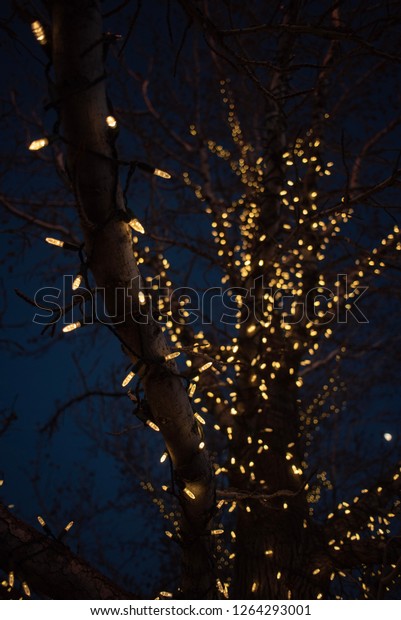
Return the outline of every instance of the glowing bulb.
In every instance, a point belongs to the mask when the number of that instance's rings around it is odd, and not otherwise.
[[[113,128],[113,129],[117,127],[117,122],[115,118],[112,116],[110,115],[106,117],[106,122],[109,127]]]
[[[82,282],[83,278],[82,274],[78,274],[75,278],[72,285],[72,290],[77,290],[80,286]]]
[[[206,423],[205,420],[199,413],[195,412],[194,415],[195,419],[203,425],[207,424]]]
[[[70,521],[65,527],[64,529],[66,533],[67,532],[73,527],[74,523],[74,521]]]
[[[135,374],[133,371],[130,371],[127,375],[122,382],[122,387],[124,387],[130,383],[130,381],[134,378]]]
[[[64,242],[58,239],[47,237],[46,236],[45,241],[48,243],[55,246],[62,247],[64,246]]]
[[[161,170],[162,169],[155,168],[153,174],[162,178],[169,179],[171,178],[171,175],[165,171]]]
[[[139,291],[138,296],[140,304],[144,304],[146,301],[146,299],[144,293],[141,291]]]
[[[44,527],[46,524],[44,519],[39,515],[37,518],[38,521],[41,526]]]
[[[48,138],[41,138],[31,142],[28,147],[28,149],[32,151],[36,151],[41,149],[45,147],[49,144],[49,142]]]
[[[386,441],[390,442],[392,439],[393,438],[391,434],[387,432],[383,434],[383,436]]]
[[[157,432],[161,431],[160,430],[158,426],[152,421],[151,420],[147,420],[146,423],[151,429]]]
[[[189,398],[192,398],[193,394],[194,395],[196,388],[196,384],[192,382],[189,388],[188,393]]]
[[[65,326],[62,331],[66,333],[72,331],[81,327],[82,325],[83,324],[79,321],[75,322]]]
[[[146,233],[144,228],[137,218],[134,218],[129,221],[129,225],[133,230],[142,234]]]
[[[47,41],[44,29],[40,22],[39,21],[35,21],[31,23],[31,29],[36,39],[41,45],[46,45]]]
[[[183,491],[189,498],[194,500],[196,498],[193,492],[191,491],[186,487],[183,490]]]
[[[165,361],[168,361],[177,357],[180,355],[180,351],[175,351],[165,356]]]
[[[198,369],[198,372],[201,373],[203,372],[212,366],[213,362],[207,362]]]
[[[160,463],[161,463],[165,462],[168,457],[168,453],[169,452],[165,451],[160,458]]]
[[[25,594],[25,595],[29,597],[31,593],[28,585],[24,580],[22,583],[22,587]]]
[[[14,572],[12,571],[10,571],[8,579],[8,583],[11,588],[14,586]]]

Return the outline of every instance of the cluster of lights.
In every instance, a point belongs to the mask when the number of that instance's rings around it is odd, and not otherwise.
[[[326,313],[341,303],[346,309],[352,298],[358,295],[362,280],[368,273],[379,275],[386,266],[386,252],[401,248],[400,231],[397,225],[369,255],[356,262],[347,292],[341,282],[334,282],[335,292],[324,308],[318,296],[313,301],[314,319],[298,317],[298,310],[308,291],[313,288],[322,296],[328,283],[320,265],[325,260],[327,247],[353,216],[352,208],[344,207],[327,216],[319,212],[319,180],[332,174],[333,162],[322,163],[320,138],[311,130],[282,153],[282,184],[276,204],[279,224],[271,236],[264,223],[265,197],[268,185],[268,156],[257,152],[245,138],[227,82],[222,81],[220,91],[227,109],[227,124],[232,138],[232,148],[207,139],[209,153],[227,163],[231,174],[238,179],[241,190],[230,203],[218,209],[210,207],[211,196],[206,187],[195,183],[188,172],[183,172],[183,181],[203,204],[211,220],[211,231],[220,265],[225,268],[221,283],[235,286],[237,273],[248,286],[254,276],[263,273],[267,281],[268,291],[255,290],[260,322],[243,321],[245,304],[240,296],[235,299],[237,306],[235,334],[228,343],[214,348],[203,333],[193,334],[194,341],[211,348],[211,356],[219,362],[225,377],[218,390],[205,372],[214,364],[209,361],[195,368],[190,357],[185,362],[195,373],[188,387],[188,396],[198,405],[203,414],[215,412],[215,429],[224,433],[229,446],[236,445],[231,451],[227,468],[215,462],[215,475],[232,474],[247,490],[266,490],[271,482],[264,475],[266,458],[271,458],[279,434],[269,414],[270,404],[282,396],[283,384],[295,397],[303,385],[305,373],[313,366],[313,359],[321,350],[322,342],[332,339],[333,330],[325,321]],[[330,377],[322,391],[300,414],[298,433],[284,448],[281,459],[288,481],[298,488],[308,464],[298,454],[296,442],[302,434],[311,443],[313,432],[324,418],[341,410],[329,399],[339,388],[335,377]],[[183,301],[173,307],[170,295],[172,284],[168,275],[169,261],[160,253],[158,259],[161,286],[169,292],[159,302],[159,315],[167,314],[166,330],[177,349],[183,348],[189,314]],[[239,434],[237,420],[247,412],[241,388],[244,384],[249,388],[248,394],[259,420],[252,432],[244,438],[242,449],[238,450]],[[391,510],[377,522],[370,516],[367,527],[375,537],[390,534],[389,524],[393,514]],[[343,537],[331,538],[327,546],[335,553],[341,552],[346,541],[360,540],[360,533],[349,528]],[[305,485],[310,504],[319,499],[319,485],[330,484],[323,471],[315,488]],[[141,162],[135,162],[135,166],[147,173],[166,179],[171,179],[170,173]],[[341,517],[350,518],[359,499],[357,495],[351,505],[343,500],[336,508]],[[31,28],[40,45],[46,43],[45,30],[35,21]],[[132,367],[121,383],[124,388],[134,379],[143,361]],[[44,136],[33,141],[28,148],[33,151],[46,147],[51,140]],[[147,245],[141,252],[134,246],[134,254],[139,264],[146,263],[150,249]],[[145,234],[145,229],[135,216],[126,221],[135,233]],[[288,309],[276,313],[276,304],[287,295],[293,297]],[[67,249],[77,249],[74,245],[48,237],[47,243]],[[196,501],[194,489],[188,483],[181,491],[189,501]],[[263,550],[265,561],[271,562],[276,559],[274,547]],[[110,114],[106,119],[107,126],[116,130],[118,121]],[[285,587],[285,571],[276,570],[276,580]],[[73,281],[73,291],[81,285],[84,275],[80,272]],[[171,361],[180,355],[180,350],[165,355],[163,361]],[[79,321],[63,327],[65,333],[83,325]],[[256,579],[250,586],[251,593],[256,594],[261,584]],[[229,586],[218,581],[217,588],[227,595]],[[146,415],[143,422],[155,430],[160,430]],[[311,567],[311,576],[317,578],[321,572],[320,567]],[[290,511],[290,502],[282,501],[280,510]],[[210,532],[215,536],[224,535],[224,529],[216,528]],[[195,419],[203,425],[206,419],[196,412]],[[392,435],[387,432],[382,436],[387,443],[393,440]],[[190,135],[196,137],[199,130],[191,124]],[[250,503],[241,508],[247,513],[253,512]],[[166,450],[159,459],[162,464],[169,456]],[[232,513],[238,506],[234,500],[228,510]],[[145,295],[140,290],[139,301],[145,303]],[[170,592],[160,592],[162,598],[171,597]],[[362,588],[367,594],[370,588],[362,581]],[[175,534],[166,530],[166,536],[173,539]],[[202,440],[198,447],[202,451],[206,443]],[[316,599],[323,599],[323,593],[317,592]],[[240,239],[232,242],[238,230]],[[308,519],[304,519],[303,527],[308,528]],[[308,191],[304,186],[308,175]],[[332,512],[327,520],[335,518]]]

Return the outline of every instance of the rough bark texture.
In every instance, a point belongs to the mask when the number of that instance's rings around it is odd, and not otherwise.
[[[131,234],[128,225],[119,218],[125,206],[118,178],[119,168],[114,142],[114,132],[107,126],[105,119],[109,113],[105,88],[100,4],[89,0],[65,2],[52,1],[53,39],[52,45],[57,89],[60,106],[62,126],[67,146],[67,167],[76,198],[85,239],[85,249],[89,257],[89,265],[98,286],[104,289],[105,305],[116,316],[115,328],[133,362],[145,360],[142,382],[151,412],[164,437],[173,464],[178,487],[187,487],[197,497],[193,500],[181,492],[180,498],[183,514],[181,529],[183,540],[183,574],[182,587],[188,597],[201,598],[213,595],[215,577],[212,568],[209,529],[215,501],[212,471],[206,450],[199,450],[200,441],[190,402],[182,382],[174,373],[175,363],[161,361],[168,350],[161,329],[153,320],[149,312],[138,321],[140,307],[138,296],[140,281],[138,267],[133,256]]]
[[[70,600],[101,599],[137,599],[135,595],[125,591],[73,553],[62,543],[48,536],[44,535],[15,517],[9,510],[0,504],[0,566],[6,571],[13,571],[18,579],[26,581],[31,590],[45,598]]]

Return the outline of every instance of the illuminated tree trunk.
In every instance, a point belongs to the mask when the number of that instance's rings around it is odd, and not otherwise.
[[[67,169],[77,203],[89,267],[94,276],[97,286],[104,290],[105,305],[116,318],[115,329],[133,364],[141,360],[142,364],[140,374],[151,416],[163,435],[174,469],[174,476],[181,505],[180,541],[182,545],[182,589],[186,598],[208,598],[215,596],[215,580],[210,541],[210,522],[215,508],[215,495],[212,471],[208,456],[202,445],[187,393],[173,362],[164,359],[169,351],[160,327],[153,319],[149,308],[139,303],[140,273],[132,251],[132,241],[122,189],[119,182],[119,163],[115,145],[115,132],[106,124],[106,117],[110,114],[105,89],[104,47],[100,2],[88,0],[53,0],[52,5],[52,53],[56,79],[57,99],[54,103],[60,114],[61,125],[67,147]]]

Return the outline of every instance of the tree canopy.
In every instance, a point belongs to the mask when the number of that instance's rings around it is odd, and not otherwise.
[[[4,576],[0,597],[80,598],[295,599],[400,597],[400,526],[399,347],[400,248],[400,103],[399,99],[401,7],[398,2],[262,1],[100,2],[96,0],[49,0],[43,3],[14,1],[2,21],[3,46],[9,57],[2,105],[3,216],[3,346],[10,359],[0,421],[1,461],[0,566]]]

